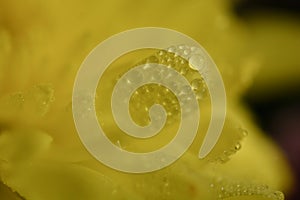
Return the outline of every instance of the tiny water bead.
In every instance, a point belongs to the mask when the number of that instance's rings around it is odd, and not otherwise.
[[[245,137],[248,135],[248,131],[246,129],[242,128],[238,128],[239,132]]]
[[[182,66],[180,69],[180,74],[185,75],[189,72],[189,68],[185,66]]]
[[[193,89],[197,99],[200,100],[204,99],[207,95],[207,88],[205,82],[201,77],[201,79],[197,78],[193,80],[192,79],[191,85],[192,89]]]
[[[22,108],[23,105],[25,101],[25,98],[23,93],[19,92],[20,93],[17,93],[10,95],[9,102],[15,106],[15,108],[19,109]]]
[[[147,63],[158,63],[159,61],[158,57],[157,57],[153,55],[153,56],[148,57],[147,59]]]
[[[203,85],[203,80],[201,79],[194,79],[193,81],[192,79],[191,85],[193,90],[197,90],[196,91],[201,89],[202,88],[204,84]]]
[[[48,111],[50,104],[55,100],[54,95],[54,90],[51,86],[47,85],[37,85],[29,92],[29,96],[33,99],[32,100],[36,102],[38,112],[42,115],[45,115]]]
[[[235,150],[240,150],[241,148],[241,144],[238,142],[235,146]]]
[[[201,100],[206,98],[207,96],[207,90],[204,88],[199,91],[195,91],[195,93],[197,100]]]

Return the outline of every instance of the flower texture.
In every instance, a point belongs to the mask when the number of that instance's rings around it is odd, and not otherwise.
[[[289,190],[291,183],[291,176],[284,157],[275,145],[263,135],[253,121],[251,114],[241,101],[241,96],[250,85],[261,64],[260,56],[248,46],[252,36],[242,23],[231,15],[226,1],[221,0],[203,1],[127,1],[40,1],[34,0],[26,1],[0,1],[0,160],[0,199],[50,200],[83,199],[87,200],[102,199],[207,199],[284,199],[283,192]],[[176,162],[170,166],[155,172],[143,174],[129,174],[116,171],[105,166],[93,158],[83,146],[77,134],[72,115],[72,89],[76,74],[85,57],[97,44],[113,34],[132,28],[154,26],[175,29],[192,37],[204,46],[215,61],[223,77],[227,94],[227,115],[224,128],[219,141],[207,157],[199,160],[197,156],[199,147],[204,136],[210,117],[210,102],[205,91],[199,100],[201,115],[201,126],[195,141],[187,152]],[[171,133],[178,127],[174,121],[177,115],[173,113],[161,137],[147,143],[132,141],[122,135],[113,121],[110,109],[102,95],[110,92],[116,78],[123,73],[112,66],[112,70],[107,72],[108,84],[97,89],[96,105],[100,124],[108,131],[110,140],[124,149],[143,151],[152,150],[164,144],[172,137]],[[141,125],[148,123],[147,113],[135,107],[139,101],[145,106],[153,104],[155,100],[161,104],[168,100],[158,98],[152,101],[141,95],[132,96],[130,110],[134,120]],[[154,52],[142,52],[141,62],[154,55],[156,62],[163,63],[163,56]],[[164,89],[150,85],[140,88],[139,94],[147,95],[147,91],[154,88],[158,92]],[[131,66],[135,65],[124,58],[114,66],[126,65]],[[188,73],[192,73],[188,63],[181,63]],[[169,93],[165,95],[172,101],[173,96]],[[166,109],[172,111],[173,107],[167,104]]]

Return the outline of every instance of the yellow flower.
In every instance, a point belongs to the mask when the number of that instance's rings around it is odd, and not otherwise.
[[[240,97],[249,86],[260,63],[260,57],[247,49],[251,36],[244,26],[230,14],[227,2],[219,0],[201,2],[195,1],[186,2],[182,1],[110,1],[101,2],[95,1],[79,2],[69,1],[56,1],[42,2],[33,0],[28,2],[0,1],[0,89],[1,93],[0,106],[0,177],[3,184],[0,185],[0,199],[56,200],[77,199],[216,199],[228,198],[237,199],[283,199],[282,193],[276,190],[288,191],[291,183],[291,176],[282,154],[270,140],[264,137],[253,122],[251,115],[241,103]],[[228,100],[228,113],[221,137],[213,151],[203,160],[197,159],[197,151],[203,139],[203,132],[200,131],[196,140],[187,153],[174,164],[157,172],[142,174],[129,174],[118,172],[103,165],[92,157],[85,149],[77,135],[72,116],[71,100],[73,83],[78,69],[84,58],[92,48],[112,34],[132,28],[147,26],[156,26],[174,29],[189,35],[201,43],[212,56],[219,68],[225,83]],[[210,103],[206,100],[200,103],[203,127],[207,126],[211,111],[205,107]],[[123,141],[122,145],[135,148],[130,141]],[[114,131],[114,126],[107,120],[106,128]],[[99,109],[103,111],[105,117],[108,109],[100,105]],[[173,130],[174,126],[167,126],[167,132]],[[153,143],[147,148],[156,148]],[[112,142],[117,142],[116,138],[111,137]]]

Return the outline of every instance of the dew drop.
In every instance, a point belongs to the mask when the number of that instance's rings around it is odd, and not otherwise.
[[[29,98],[33,100],[34,101],[38,111],[41,115],[45,115],[48,111],[50,105],[54,100],[54,90],[51,86],[47,85],[36,85],[29,93]]]
[[[203,83],[201,79],[194,79],[191,83],[192,89],[195,90],[201,90],[199,89],[203,87]]]
[[[196,55],[198,54],[191,56],[189,60],[190,67],[195,70],[197,70],[202,71],[204,67],[205,62],[203,57],[200,55]]]
[[[171,46],[173,47],[170,47],[166,50],[169,52],[174,53],[175,51],[175,47]]]
[[[181,66],[180,73],[180,74],[185,75],[188,73],[188,68],[184,66],[182,68]]]
[[[156,56],[152,56],[148,57],[146,62],[149,63],[158,63],[159,60],[158,59]],[[162,51],[161,50],[161,52],[162,52]],[[159,54],[160,56],[160,53]]]
[[[168,98],[164,99],[165,100],[161,103],[165,106],[167,106],[172,104],[172,101]]]
[[[283,200],[284,198],[284,194],[283,193],[279,191],[276,191],[272,194],[274,194],[275,198],[279,200]]]
[[[197,91],[195,93],[197,100],[202,100],[207,96],[206,93],[206,89],[205,88],[201,89],[203,90]]]
[[[243,136],[247,136],[248,135],[248,131],[242,128],[240,128],[240,130],[243,135]]]
[[[166,52],[162,50],[158,52],[159,57],[160,56],[163,56],[165,53]]]
[[[237,151],[241,149],[241,144],[239,143],[238,142],[235,146],[235,150],[237,150]]]
[[[172,116],[173,115],[172,112],[167,112],[167,113],[168,116]]]
[[[169,59],[168,57],[166,61],[169,65],[170,64],[173,62],[173,59],[169,57]]]
[[[130,85],[132,83],[130,79],[126,79],[126,84]]]
[[[190,52],[190,51],[186,49],[185,51],[184,49],[184,55],[188,55]]]
[[[10,102],[17,108],[21,108],[25,101],[25,97],[24,97],[23,93],[15,93],[17,94],[10,95]]]
[[[149,110],[150,109],[146,106],[145,105],[144,109],[147,113]]]

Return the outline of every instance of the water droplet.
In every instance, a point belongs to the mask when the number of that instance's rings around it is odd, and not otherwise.
[[[246,129],[240,128],[239,127],[239,131],[243,134],[241,135],[246,136],[248,135],[248,131]]]
[[[29,93],[30,99],[32,99],[37,108],[38,111],[42,116],[46,114],[48,111],[50,105],[54,100],[54,90],[51,86],[47,85],[36,85]]]
[[[165,98],[167,99],[164,99],[162,103],[164,106],[168,106],[172,104],[172,102],[169,98]]]
[[[185,75],[187,74],[189,70],[186,66],[182,66],[180,70],[180,74]]]
[[[190,54],[190,52],[187,48],[185,51],[184,49],[184,55],[186,55]]]
[[[237,150],[237,151],[241,149],[241,144],[239,143],[238,142],[235,146],[235,150]]]
[[[146,62],[149,63],[158,63],[159,60],[158,59],[156,56],[152,56],[148,57]],[[160,56],[160,53],[159,54]]]
[[[126,84],[130,85],[131,84],[131,80],[130,79],[126,79]]]
[[[166,52],[162,50],[158,52],[159,57],[160,56],[163,56],[165,53]]]
[[[283,193],[279,191],[276,191],[272,194],[274,195],[276,199],[281,200],[285,199],[284,198],[284,194]]]
[[[195,91],[195,93],[197,100],[202,100],[207,96],[206,93],[206,89],[204,88],[199,91]]]
[[[202,80],[197,78],[198,79],[194,79],[191,83],[192,89],[195,90],[200,90],[203,86],[203,81]]]
[[[147,113],[149,110],[150,109],[146,106],[145,105],[144,109]]]
[[[222,178],[217,178],[219,179],[214,182],[214,188],[212,189],[216,190],[218,197],[226,198],[242,196],[248,196],[257,195],[262,197],[266,197],[269,199],[279,200],[283,200],[284,198],[283,194],[281,192],[272,190],[267,187],[264,186],[266,185],[257,185],[252,183],[232,182],[231,180],[227,180]]]
[[[175,47],[171,46],[173,47],[170,47],[166,50],[169,52],[174,53],[175,51]]]
[[[195,70],[197,70],[201,72],[203,71],[205,65],[205,61],[203,57],[200,55],[196,54],[196,55],[191,56],[189,60],[190,67]]]
[[[10,95],[10,100],[9,100],[13,105],[14,107],[20,109],[23,105],[25,101],[25,97],[24,97],[23,93],[18,93]]]

